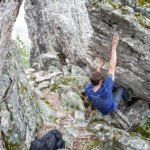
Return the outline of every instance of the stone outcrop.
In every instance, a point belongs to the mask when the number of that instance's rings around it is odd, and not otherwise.
[[[87,48],[90,36],[91,36],[92,30],[85,5],[85,1],[83,0],[74,0],[70,1],[66,0],[62,1],[50,1],[48,0],[44,1],[36,0],[38,1],[31,0],[27,0],[25,6],[26,15],[25,19],[26,19],[28,25],[29,33],[31,40],[33,40],[33,48],[31,52],[31,64],[34,65],[34,63],[40,60],[41,60],[40,54],[51,52],[51,53],[58,52],[59,54],[58,55],[62,64],[66,64],[66,58],[69,58],[71,62],[78,62],[82,63],[84,58],[85,58]]]
[[[32,66],[39,64],[39,68],[41,67],[47,70],[47,64],[43,66],[43,54],[57,53],[60,65],[56,65],[61,69],[61,65],[66,65],[68,63],[73,63],[84,68],[85,72],[90,70],[86,68],[91,68],[95,67],[93,61],[98,54],[102,54],[108,63],[109,60],[112,34],[114,34],[115,30],[120,31],[120,42],[117,50],[118,54],[118,58],[116,74],[116,85],[122,85],[132,89],[137,96],[149,101],[150,93],[149,79],[150,65],[149,56],[150,58],[149,47],[150,34],[149,5],[149,1],[145,1],[145,4],[140,1],[116,0],[76,0],[68,1],[66,0],[62,2],[61,0],[55,1],[47,1],[49,0],[41,1],[27,0],[25,5],[26,15],[26,19],[28,26],[29,32],[33,45],[31,52],[31,62]],[[108,69],[106,64],[104,71]],[[53,67],[56,67],[55,63]]]
[[[80,96],[81,96],[82,88],[89,80],[87,76],[82,69],[78,67],[73,65],[71,70],[69,74],[64,72],[61,74],[57,75],[49,80],[49,87],[40,88],[39,85],[46,82],[41,80],[37,86],[36,80],[44,77],[44,73],[41,73],[42,71],[37,72],[33,69],[26,70],[27,75],[30,81],[34,86],[39,95],[43,100],[41,103],[41,111],[43,112],[45,121],[45,127],[40,129],[40,135],[42,135],[54,128],[59,129],[62,133],[66,143],[66,149],[75,149],[79,150],[94,149],[102,149],[111,150],[113,145],[114,149],[124,150],[128,149],[135,150],[148,150],[150,146],[149,137],[150,137],[149,128],[149,120],[150,112],[149,107],[147,102],[139,101],[135,103],[131,106],[125,109],[123,109],[124,104],[120,104],[119,110],[112,114],[107,116],[101,116],[100,112],[94,111],[89,111],[87,107],[83,102]],[[39,74],[40,76],[33,78],[34,74]],[[53,70],[53,75],[55,72]],[[34,70],[35,72],[31,72]]]
[[[34,73],[28,74],[30,81],[35,87],[39,95],[43,100],[39,105],[45,121],[49,122],[50,129],[55,125],[62,131],[67,142],[67,148],[71,149],[75,147],[73,142],[78,136],[82,125],[83,137],[88,141],[93,136],[97,139],[92,141],[93,143],[84,144],[88,147],[94,147],[95,141],[98,141],[95,146],[108,150],[113,148],[122,150],[129,149],[148,150],[150,146],[149,139],[149,103],[150,91],[149,81],[150,65],[149,42],[150,38],[149,1],[144,1],[120,0],[63,0],[65,1],[57,0],[58,1],[47,0],[43,1],[27,0],[25,6],[26,16],[25,16],[28,26],[29,34],[33,44],[31,52],[31,64],[36,70]],[[122,85],[132,89],[135,95],[141,97],[142,99],[127,109],[123,109],[124,105],[119,108],[120,110],[113,114],[106,117],[102,116],[98,113],[93,112],[87,122],[84,117],[88,114],[90,115],[84,107],[80,95],[84,86],[88,81],[88,73],[91,73],[96,66],[98,57],[96,58],[99,54],[103,55],[106,61],[105,65],[103,68],[105,76],[107,72],[110,54],[111,40],[114,33],[115,35],[118,31],[120,35],[120,41],[117,49],[118,57],[115,85]],[[74,122],[73,126],[70,126],[69,121]],[[88,140],[87,139],[86,135],[91,136]],[[57,98],[53,99],[53,93]],[[51,104],[54,108],[51,112]],[[143,100],[147,100],[149,102],[141,101]],[[87,128],[90,132],[86,132]],[[77,122],[81,125],[76,124]]]
[[[0,77],[1,75],[3,66],[5,59],[5,57],[7,49],[11,36],[11,34],[12,28],[18,14],[20,6],[22,2],[22,0],[15,0],[17,1],[13,0],[11,1],[1,0],[0,3],[0,48],[1,46],[0,51]]]
[[[34,138],[37,130],[41,125],[42,122],[41,115],[38,104],[38,101],[40,101],[39,97],[32,91],[24,72],[24,71],[21,65],[21,62],[17,47],[15,43],[11,42],[10,44],[9,42],[9,47],[4,64],[2,75],[0,79],[0,85],[1,87],[0,92],[1,102],[0,100],[1,122],[1,138],[3,141],[4,149],[20,149],[25,150],[29,149],[30,143]]]
[[[113,148],[113,149],[126,150],[135,150],[133,149],[140,150],[148,150],[150,146],[150,142],[148,140],[144,140],[140,138],[135,134],[135,135],[130,134],[121,130],[116,129],[111,127],[111,128],[106,124],[100,123],[102,124],[93,124],[93,125],[90,129],[92,130],[90,131],[96,132],[98,137],[99,137],[99,144],[96,144],[100,146],[98,147],[101,148],[109,150]],[[139,143],[141,144],[138,144]]]
[[[22,0],[13,0],[9,1],[5,0],[1,0],[0,3],[0,88],[0,145],[0,150],[20,149],[25,150],[29,149],[31,140],[33,140],[35,136],[37,130],[40,126],[42,122],[41,116],[37,102],[40,100],[32,90],[25,75],[24,71],[21,65],[20,57],[19,55],[18,48],[15,43],[11,41],[11,34],[13,25],[16,20],[17,14],[18,16],[20,5],[21,7]]]
[[[90,47],[95,50],[99,53],[103,54],[106,60],[109,60],[111,40],[112,35],[117,31],[114,30],[120,31],[120,41],[119,45],[117,49],[118,57],[116,73],[116,83],[119,85],[123,85],[133,89],[134,93],[139,96],[143,99],[149,100],[150,95],[149,88],[150,90],[149,81],[150,77],[149,76],[150,66],[149,68],[150,63],[149,59],[150,55],[150,43],[148,42],[150,39],[150,20],[143,14],[137,9],[144,8],[144,6],[137,5],[139,4],[135,2],[136,8],[129,7],[133,5],[125,5],[124,3],[112,1],[104,1],[100,2],[98,1],[92,2],[94,1],[90,1],[87,5],[89,13],[90,20],[94,31],[94,33]],[[148,12],[148,7],[144,12]]]

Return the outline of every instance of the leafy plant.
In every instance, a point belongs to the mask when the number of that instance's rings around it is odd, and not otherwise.
[[[30,50],[29,49],[24,43],[21,39],[19,35],[17,35],[16,39],[17,45],[19,49],[19,55],[20,53],[22,63],[25,68],[28,68],[30,65]]]

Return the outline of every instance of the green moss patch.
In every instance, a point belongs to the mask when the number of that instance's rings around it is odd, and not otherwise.
[[[89,79],[88,77],[80,76],[65,76],[61,77],[55,81],[55,83],[50,85],[50,90],[53,91],[57,91],[57,90],[59,87],[59,85],[68,85],[79,90],[79,91],[83,89],[86,84],[89,80]]]
[[[150,26],[146,21],[147,18],[140,13],[138,12],[134,14],[136,15],[135,16],[140,25],[144,27],[145,28],[150,28]]]
[[[99,3],[98,5],[99,1],[97,0],[91,0],[89,1],[92,7],[96,9],[99,8]]]
[[[140,5],[143,6],[145,4],[145,0],[138,0]]]
[[[150,118],[147,119],[140,124],[135,130],[134,132],[136,132],[140,134],[145,138],[150,138]]]
[[[101,142],[98,140],[94,140],[92,141],[86,146],[86,150],[93,150],[96,149],[94,150],[99,149],[101,148],[100,145]]]
[[[108,3],[114,8],[112,9],[117,9],[122,7],[122,5],[118,3],[111,1],[113,0],[108,0]]]

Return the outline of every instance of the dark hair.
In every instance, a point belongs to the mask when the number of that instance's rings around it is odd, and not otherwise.
[[[98,85],[101,80],[103,80],[102,74],[101,73],[96,71],[97,72],[95,72],[91,75],[90,80],[93,86],[94,86]]]

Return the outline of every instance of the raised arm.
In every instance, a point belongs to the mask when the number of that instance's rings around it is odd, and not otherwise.
[[[119,36],[114,36],[112,40],[112,47],[110,60],[110,64],[108,72],[108,75],[112,75],[113,81],[114,79],[116,66],[117,58],[117,54],[116,49],[118,44],[119,38]]]

